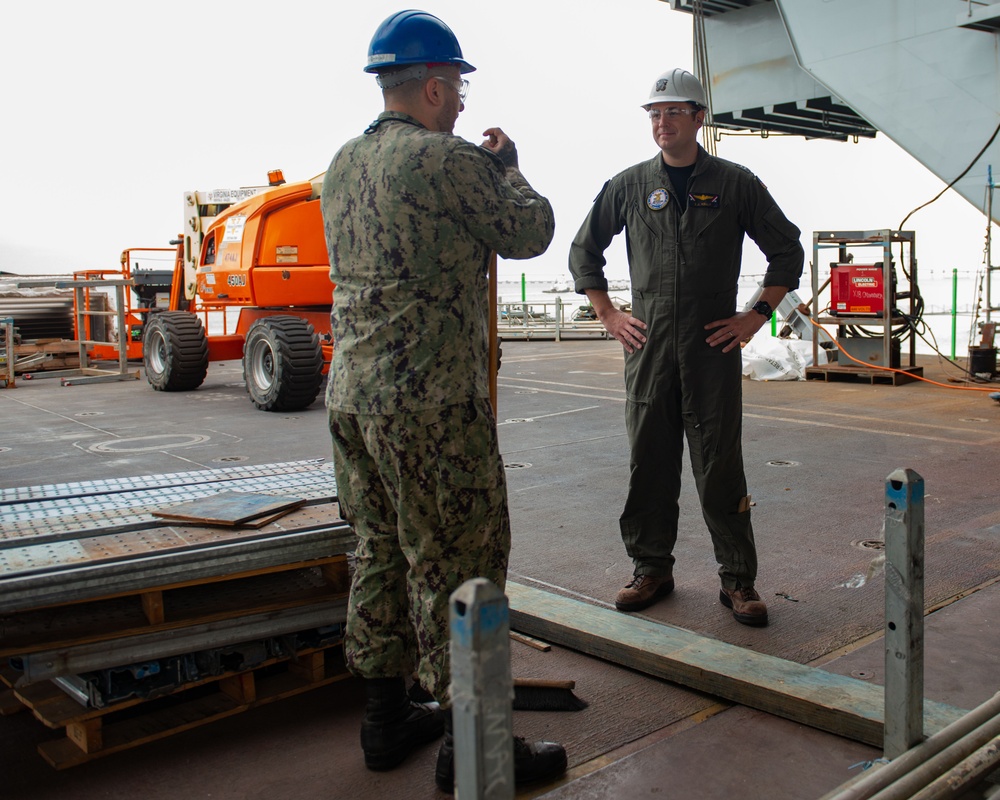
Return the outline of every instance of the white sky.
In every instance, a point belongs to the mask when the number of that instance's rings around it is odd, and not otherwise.
[[[8,3],[1,15],[6,39],[0,53],[0,144],[3,184],[0,194],[0,270],[23,274],[64,273],[83,268],[115,268],[125,247],[164,246],[181,231],[183,191],[264,184],[268,169],[281,168],[290,182],[322,174],[338,146],[360,133],[382,108],[374,78],[362,72],[371,35],[385,16],[406,6],[398,0],[287,0],[283,2],[199,0],[141,3],[113,0]],[[479,143],[483,129],[499,124],[517,144],[523,173],[555,205],[556,238],[546,255],[528,262],[501,262],[500,279],[565,281],[567,248],[603,182],[622,169],[656,154],[648,122],[640,107],[657,75],[674,65],[692,69],[691,18],[656,0],[511,0],[497,4],[455,0],[427,0],[416,5],[441,17],[457,34],[466,59],[475,65],[467,107],[455,132]],[[809,260],[813,230],[895,229],[910,210],[937,194],[944,184],[880,134],[875,140],[852,144],[777,137],[725,137],[718,155],[747,165],[760,176],[791,220],[800,227]],[[911,218],[906,227],[916,231],[920,271],[982,268],[986,216],[950,190],[941,200]],[[623,245],[609,252],[609,278],[627,277]],[[745,272],[763,271],[755,249],[748,251]]]

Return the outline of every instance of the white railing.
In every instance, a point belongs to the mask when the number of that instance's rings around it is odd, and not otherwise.
[[[564,338],[591,337],[610,338],[600,321],[585,312],[586,305],[564,303],[559,297],[552,302],[499,302],[497,316],[498,334],[501,338],[550,339],[560,341]]]

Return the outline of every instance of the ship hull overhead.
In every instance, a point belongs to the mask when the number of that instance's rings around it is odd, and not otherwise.
[[[1000,3],[973,5],[963,0],[707,0],[702,5],[713,119],[720,128],[848,140],[881,132],[913,157],[982,211],[991,168],[1000,169]],[[668,0],[675,10],[692,12],[691,0]]]

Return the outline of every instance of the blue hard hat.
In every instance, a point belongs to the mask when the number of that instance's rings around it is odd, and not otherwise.
[[[475,71],[475,67],[464,60],[460,46],[453,32],[443,21],[431,14],[417,10],[404,10],[393,14],[383,21],[376,31],[369,46],[368,62],[363,71],[371,73],[387,68],[415,64],[441,63],[458,65],[462,74]]]

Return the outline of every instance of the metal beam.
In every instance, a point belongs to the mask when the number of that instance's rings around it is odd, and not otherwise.
[[[245,616],[173,630],[166,633],[162,631],[72,647],[37,652],[20,657],[24,675],[17,682],[18,686],[69,675],[109,668],[247,642],[345,622],[347,599],[341,598],[308,606]]]
[[[0,613],[5,613],[142,591],[172,584],[224,576],[237,572],[247,572],[275,566],[309,561],[352,552],[356,544],[356,536],[346,524],[305,532],[287,532],[248,542],[234,542],[174,553],[161,554],[122,561],[28,575],[0,580]]]

